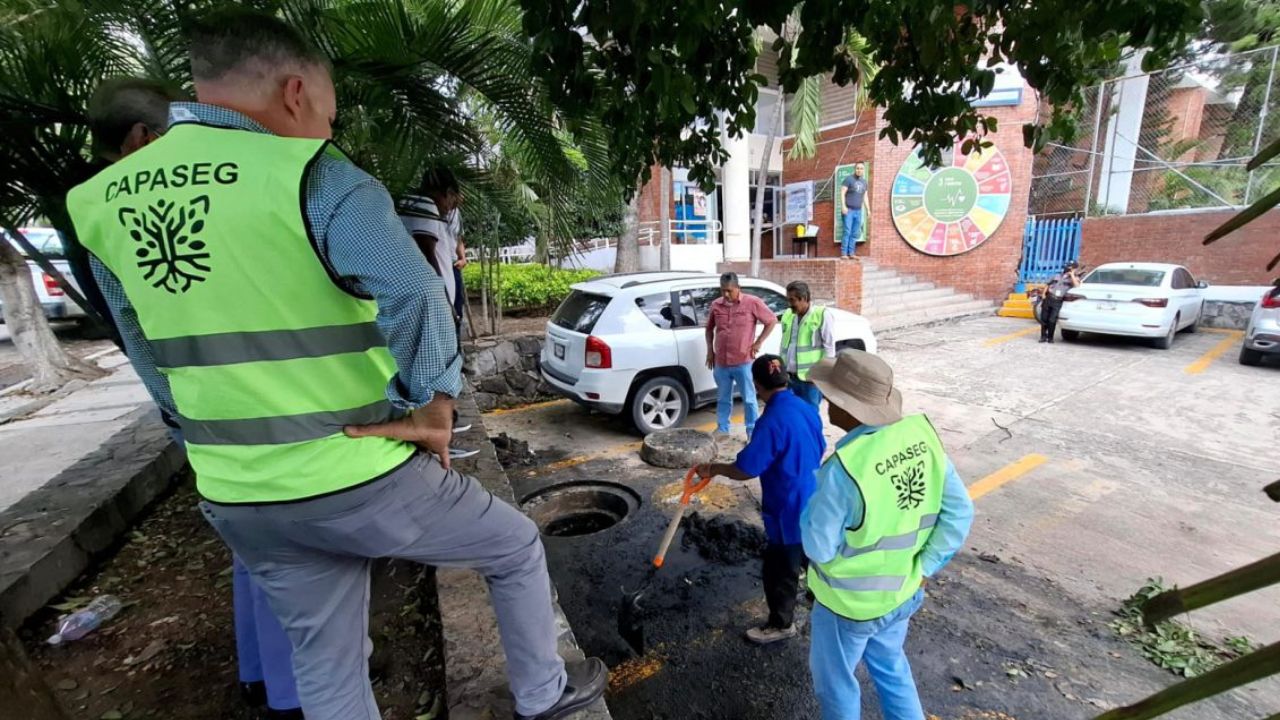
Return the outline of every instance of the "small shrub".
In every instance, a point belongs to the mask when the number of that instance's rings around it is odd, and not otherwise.
[[[504,310],[551,310],[570,293],[571,285],[597,277],[602,273],[592,270],[563,270],[539,264],[503,264],[497,272],[498,291]],[[463,270],[464,282],[470,292],[477,293],[482,285],[482,266],[478,263],[470,263]]]

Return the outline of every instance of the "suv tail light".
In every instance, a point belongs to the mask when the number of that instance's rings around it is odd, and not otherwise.
[[[595,336],[589,336],[586,341],[585,350],[585,366],[589,368],[602,369],[610,369],[612,366],[611,349],[604,341]]]
[[[1280,289],[1273,289],[1263,296],[1261,303],[1262,308],[1273,309],[1280,308]]]
[[[1148,307],[1155,308],[1163,308],[1168,306],[1168,298],[1138,298],[1133,301]]]
[[[59,297],[64,296],[64,292],[57,282],[54,277],[47,273],[42,273],[43,284],[48,295],[52,297]]]
[[[1085,296],[1079,294],[1073,293],[1067,293],[1063,298],[1063,302],[1070,302],[1087,299]]]

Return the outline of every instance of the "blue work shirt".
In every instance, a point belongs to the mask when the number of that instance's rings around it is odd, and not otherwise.
[[[427,404],[438,391],[456,398],[462,390],[461,370],[462,360],[452,311],[442,278],[432,269],[405,228],[386,189],[377,180],[348,161],[325,154],[316,160],[305,180],[305,213],[322,261],[347,290],[374,299],[378,306],[377,323],[399,370],[386,387],[387,398],[399,410],[410,410]],[[119,328],[132,365],[156,403],[174,416],[178,415],[167,377],[160,373],[137,316],[118,279],[96,258],[90,257],[92,270]],[[207,104],[181,102],[170,105],[170,124],[189,122],[261,133],[270,132],[255,121],[235,111]]]
[[[822,423],[816,407],[784,388],[772,396],[754,428],[750,442],[737,456],[734,465],[745,474],[760,478],[763,499],[762,512],[767,540],[774,544],[801,544],[800,515],[816,488],[816,472],[821,464],[825,446]]]
[[[857,525],[864,512],[864,499],[841,462],[836,460],[826,463],[817,473],[818,485],[800,520],[806,556],[813,562],[824,563],[834,560],[844,544],[846,528]],[[951,461],[947,459],[945,480],[939,513],[935,526],[920,554],[923,574],[930,578],[950,561],[963,544],[969,532],[974,516],[974,507],[966,487]],[[837,450],[862,435],[876,431],[880,427],[863,425],[855,428],[837,443]]]

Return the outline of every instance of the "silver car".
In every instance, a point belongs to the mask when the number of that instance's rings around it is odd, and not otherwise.
[[[1276,286],[1267,291],[1256,305],[1249,320],[1239,358],[1242,365],[1256,366],[1261,364],[1265,355],[1280,355],[1280,280],[1277,280]]]
[[[48,320],[85,320],[85,312],[67,296],[52,276],[44,272],[34,260],[28,259],[27,263],[36,292],[37,298]],[[51,228],[21,228],[22,233],[31,244],[46,257],[53,266],[60,271],[70,284],[78,290],[79,286],[71,272],[70,265],[65,256],[63,238],[59,232]],[[25,250],[4,231],[0,229],[0,242],[8,241],[23,257],[27,257]],[[0,322],[3,322],[3,306],[0,302]]]

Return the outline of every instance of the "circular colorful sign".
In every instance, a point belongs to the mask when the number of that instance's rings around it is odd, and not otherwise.
[[[922,163],[918,149],[904,162],[895,179],[891,194],[891,206],[894,224],[905,240],[916,249],[930,255],[951,256],[969,251],[986,241],[997,229],[1007,214],[1011,198],[1011,180],[1008,166],[999,150],[992,146],[964,155],[957,149],[943,155],[943,164],[936,168],[929,168]]]

